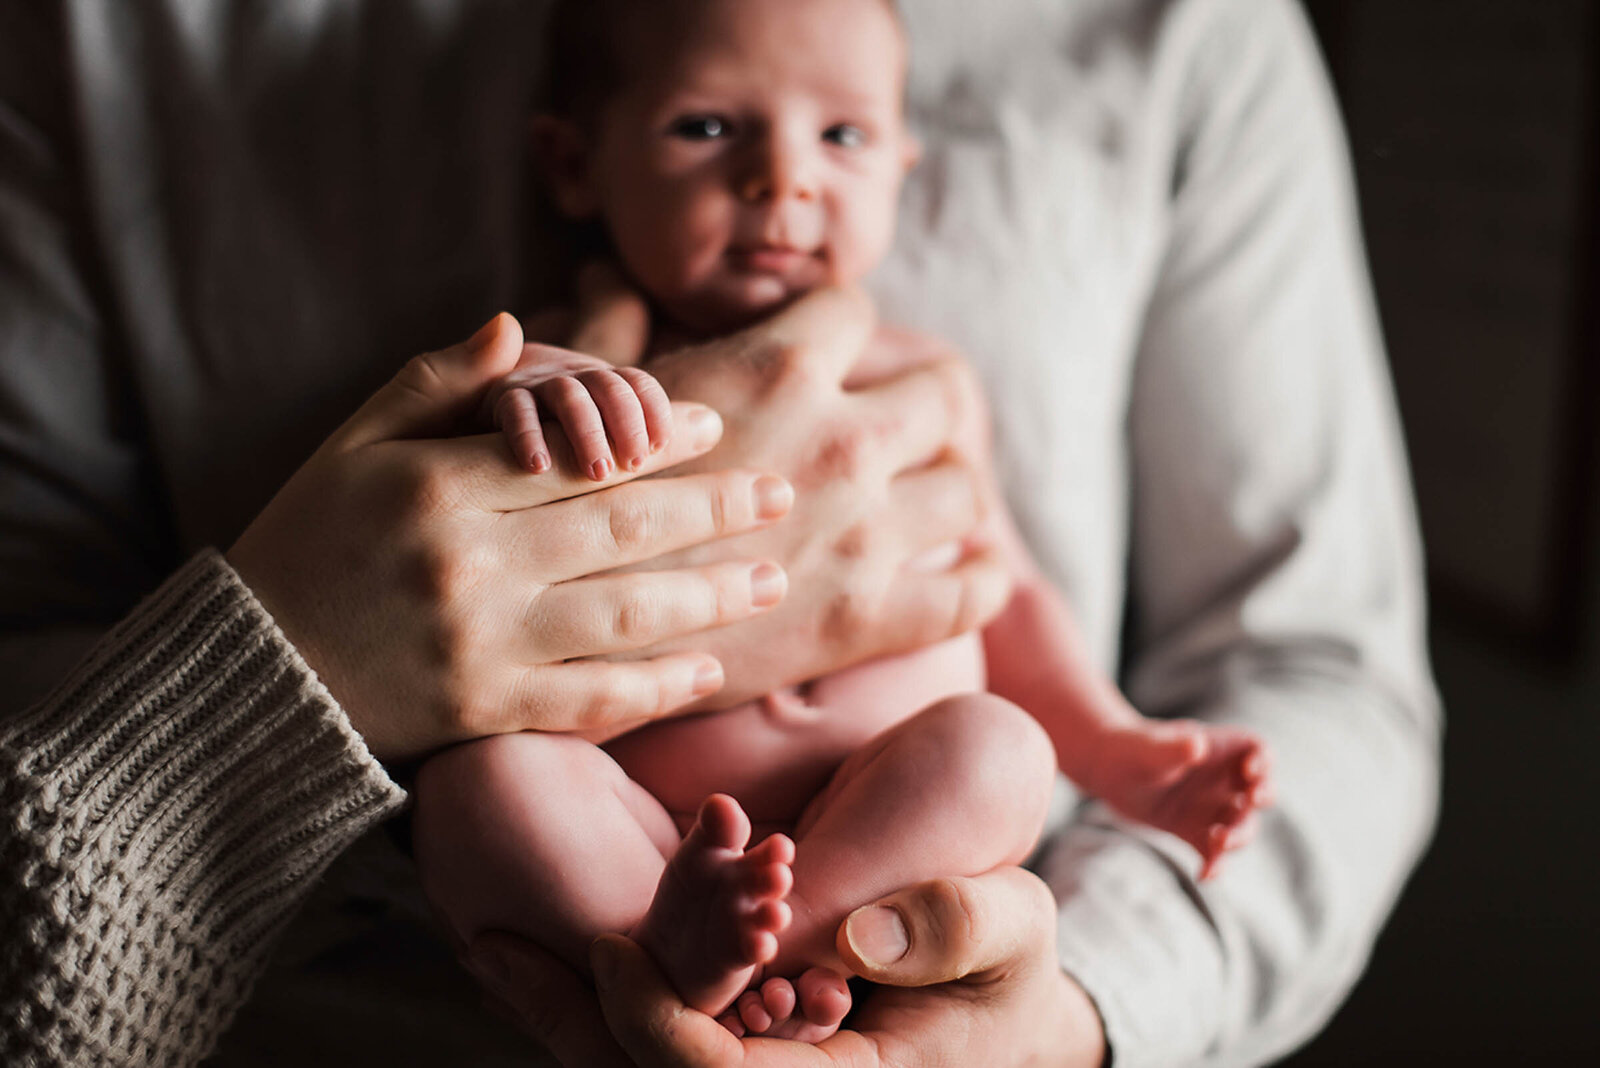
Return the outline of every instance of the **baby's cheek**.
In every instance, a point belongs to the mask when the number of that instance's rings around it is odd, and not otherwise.
[[[862,279],[882,261],[892,245],[896,218],[896,205],[891,201],[885,201],[880,194],[854,206],[841,217],[838,235],[834,243],[834,254],[831,259],[832,281],[837,284],[851,284]]]

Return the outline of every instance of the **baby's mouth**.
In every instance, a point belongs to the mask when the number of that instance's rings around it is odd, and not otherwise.
[[[731,265],[736,269],[749,272],[787,275],[801,268],[815,257],[812,251],[787,245],[775,244],[760,244],[730,248],[726,255]]]

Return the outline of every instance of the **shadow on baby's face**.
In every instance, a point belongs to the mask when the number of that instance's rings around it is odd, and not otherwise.
[[[534,120],[536,144],[555,203],[564,215],[599,222],[625,269],[670,319],[695,334],[720,333],[746,325],[820,285],[858,282],[880,261],[892,241],[898,194],[918,151],[903,122],[906,41],[892,4],[879,0],[577,0],[588,9],[555,33],[554,81],[583,64],[585,48],[595,60],[583,80],[611,76],[609,88],[568,85],[555,110]],[[603,26],[598,8],[617,8]]]

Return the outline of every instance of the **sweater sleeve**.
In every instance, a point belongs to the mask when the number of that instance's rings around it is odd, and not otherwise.
[[[185,566],[111,632],[51,695],[0,734],[0,1060],[20,1066],[92,1063],[194,1064],[208,1051],[250,991],[278,931],[334,857],[401,803],[402,793],[365,749],[338,707],[220,555],[206,551]]]
[[[1248,725],[1271,746],[1278,797],[1254,842],[1227,859],[1215,881],[1193,882],[1194,860],[1174,840],[1123,823],[1097,807],[1046,845],[1040,868],[1060,899],[1060,959],[1098,1003],[1116,1067],[1265,1064],[1305,1041],[1326,1021],[1357,977],[1389,909],[1431,833],[1436,810],[1438,714],[1425,654],[1419,551],[1405,465],[1359,240],[1348,169],[1335,109],[1302,16],[1288,0],[1176,4],[1168,44],[1186,53],[1168,99],[1178,115],[1165,259],[1147,311],[1130,400],[1132,541],[1126,691],[1142,711]]]
[[[183,565],[162,505],[130,383],[119,370],[113,304],[105,299],[82,212],[56,5],[0,5],[0,1064],[23,1067],[87,1064],[191,1065],[205,1055],[244,1000],[279,930],[335,855],[401,803],[403,794],[366,750],[333,700],[221,556],[208,550]]]

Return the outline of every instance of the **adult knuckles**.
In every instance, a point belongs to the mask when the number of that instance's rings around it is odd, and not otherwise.
[[[615,610],[613,628],[617,639],[630,646],[641,646],[647,644],[660,633],[664,620],[664,609],[657,596],[647,587],[642,586],[629,591]]]
[[[947,959],[964,961],[982,941],[989,927],[983,900],[974,891],[972,882],[967,879],[948,877],[930,881],[917,888],[916,899],[928,928]]]
[[[840,423],[823,429],[816,440],[816,444],[795,479],[801,485],[813,487],[836,481],[855,483],[860,481],[866,469],[876,436],[872,428],[858,423]]]
[[[660,522],[653,506],[644,498],[629,494],[622,494],[620,499],[611,504],[606,517],[607,525],[606,529],[613,551],[622,556],[632,556],[646,551],[657,538]]]

